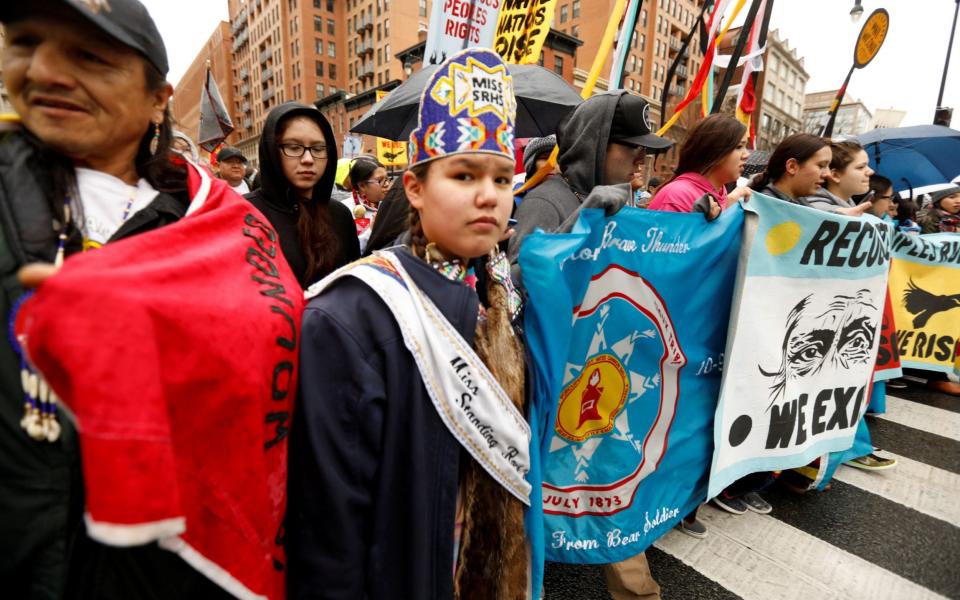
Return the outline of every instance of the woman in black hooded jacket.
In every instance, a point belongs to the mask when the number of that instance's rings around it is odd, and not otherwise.
[[[294,102],[287,102],[273,109],[265,121],[259,147],[261,188],[244,196],[267,217],[279,234],[282,252],[304,289],[337,268],[359,258],[360,252],[354,221],[350,211],[342,203],[330,200],[338,158],[336,142],[331,126],[317,109]]]

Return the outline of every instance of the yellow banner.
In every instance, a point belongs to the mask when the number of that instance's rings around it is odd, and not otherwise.
[[[408,161],[407,142],[400,142],[378,137],[376,140],[376,153],[378,161],[386,167],[406,166]],[[388,95],[388,92],[381,90],[376,90],[376,100],[379,101]]]
[[[494,42],[494,49],[507,63],[522,64],[537,64],[554,15],[557,0],[504,0],[501,7]]]
[[[960,334],[960,284],[959,269],[948,264],[922,264],[895,256],[891,264],[889,285],[897,331],[897,342],[902,365],[906,367],[950,373],[960,362],[960,356],[957,351]]]

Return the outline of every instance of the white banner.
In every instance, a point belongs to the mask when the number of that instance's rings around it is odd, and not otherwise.
[[[459,51],[471,47],[493,48],[501,0],[434,0],[424,54],[423,65],[438,64]]]

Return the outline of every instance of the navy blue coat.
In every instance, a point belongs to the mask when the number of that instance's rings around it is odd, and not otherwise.
[[[422,382],[416,365],[388,308],[366,284],[347,276],[309,304],[302,319],[300,397],[291,432],[287,523],[288,591],[290,598],[406,598],[422,600],[452,598],[453,536],[462,448],[441,421]],[[466,285],[448,280],[405,250],[397,250],[404,268],[468,342],[473,343],[478,307],[478,295]]]

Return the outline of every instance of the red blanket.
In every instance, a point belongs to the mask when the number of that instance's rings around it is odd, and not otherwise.
[[[301,288],[282,255],[276,233],[264,216],[224,184],[189,166],[191,213],[179,222],[69,259],[59,273],[44,283],[19,314],[18,328],[29,357],[76,419],[79,430],[90,536],[104,543],[123,546],[159,542],[238,597],[283,598],[283,550],[278,540],[286,501],[287,438],[297,378],[298,332],[303,303]]]

